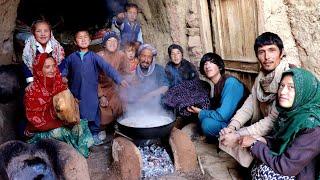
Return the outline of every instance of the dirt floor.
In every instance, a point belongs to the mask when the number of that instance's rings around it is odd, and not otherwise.
[[[169,180],[204,180],[221,179],[225,180],[232,179],[243,179],[240,173],[240,168],[238,164],[233,160],[231,156],[221,151],[217,153],[217,146],[214,144],[209,144],[205,142],[203,138],[199,137],[200,138],[193,138],[192,140],[196,147],[198,157],[199,157],[202,165],[204,174],[201,173],[200,168],[197,172],[186,174],[182,174],[176,173],[161,177],[150,178],[152,179]],[[96,146],[91,149],[91,154],[87,160],[89,168],[90,177],[95,180],[114,179],[120,179],[116,172],[116,168],[112,166],[112,157],[111,144],[113,137],[112,133],[107,134],[107,139],[105,143],[100,146]],[[186,127],[187,130],[193,127]]]

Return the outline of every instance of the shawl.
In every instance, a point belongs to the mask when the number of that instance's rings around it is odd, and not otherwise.
[[[35,59],[37,50],[36,41],[34,35],[31,35],[25,42],[25,46],[23,52],[22,58],[24,62],[31,72],[32,72],[33,60]],[[56,61],[58,65],[59,65],[64,58],[65,55],[63,47],[60,44],[54,37],[52,33],[51,32],[51,37],[49,41],[51,44],[53,50],[52,51],[52,56]]]
[[[192,115],[192,113],[187,110],[187,107],[191,106],[195,106],[202,109],[209,109],[210,105],[209,95],[210,93],[210,86],[207,82],[196,79],[192,80],[187,80],[171,88],[167,91],[167,93],[164,98],[164,104],[172,108],[176,108],[180,115],[187,117]]]
[[[265,75],[261,70],[258,75],[257,80],[259,83],[257,86],[257,99],[261,102],[266,102],[268,103],[273,101],[274,100],[275,100],[278,88],[278,85],[281,79],[281,75],[285,70],[289,69],[289,63],[285,60],[281,60],[279,64],[274,71],[270,73]]]
[[[38,54],[33,62],[34,76],[34,81],[30,89],[26,90],[25,98],[24,98],[26,109],[26,115],[29,122],[27,129],[31,130],[40,131],[44,131],[56,128],[62,126],[62,121],[58,120],[54,109],[53,102],[53,96],[57,94],[62,91],[67,89],[67,85],[62,82],[62,77],[55,62],[55,76],[52,78],[45,77],[43,74],[42,69],[46,59],[50,56],[48,55],[50,54],[44,53],[42,54]]]
[[[271,149],[273,154],[278,155],[282,154],[286,149],[293,141],[299,132],[300,131],[307,128],[314,128],[320,125],[320,84],[318,79],[310,72],[306,70],[299,68],[296,68],[286,71],[282,76],[289,74],[292,74],[295,88],[295,96],[294,101],[292,107],[288,108],[283,108],[278,105],[277,104],[277,108],[279,112],[279,116],[275,124],[274,129],[274,136],[275,142],[272,143]]]

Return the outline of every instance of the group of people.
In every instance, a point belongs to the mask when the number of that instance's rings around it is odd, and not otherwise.
[[[188,113],[195,117],[205,137],[219,142],[219,147],[237,159],[241,165],[252,168],[251,172],[253,179],[318,179],[320,142],[316,135],[320,135],[320,93],[319,80],[309,71],[299,68],[282,59],[284,52],[283,42],[277,34],[266,32],[257,37],[254,46],[256,56],[260,63],[261,67],[250,93],[242,82],[235,77],[225,73],[225,66],[221,57],[214,53],[207,53],[201,58],[199,71],[208,81],[200,80],[197,68],[190,62],[184,58],[182,47],[177,44],[173,44],[168,47],[169,63],[164,67],[156,63],[157,49],[151,45],[143,43],[140,24],[135,23],[138,10],[138,6],[130,4],[127,8],[126,16],[118,15],[114,22],[120,30],[120,37],[116,32],[110,31],[105,33],[102,39],[103,50],[97,53],[89,50],[91,40],[89,32],[85,30],[80,30],[75,33],[75,44],[79,49],[65,58],[64,51],[62,47],[54,37],[49,23],[43,20],[35,22],[32,26],[32,35],[26,42],[23,53],[24,71],[28,85],[25,92],[25,101],[26,115],[28,122],[25,133],[30,143],[35,142],[42,138],[52,138],[67,142],[77,149],[80,153],[88,158],[90,146],[102,144],[104,139],[103,128],[121,116],[126,110],[126,105],[131,103],[140,104],[147,104],[151,102],[160,103],[165,107],[169,105],[176,114],[188,118]],[[53,96],[69,88],[79,105],[81,123],[71,126],[58,119],[53,102]],[[175,96],[177,103],[167,102]],[[134,86],[138,91],[131,90]]]

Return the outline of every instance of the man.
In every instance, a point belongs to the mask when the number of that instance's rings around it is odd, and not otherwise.
[[[283,43],[278,35],[270,32],[265,32],[256,38],[254,46],[255,53],[261,65],[261,68],[253,86],[251,93],[241,108],[236,112],[228,126],[220,131],[220,148],[224,150],[234,157],[244,166],[249,166],[252,160],[251,156],[247,153],[244,154],[237,152],[238,142],[240,136],[253,135],[258,138],[259,137],[268,134],[272,128],[274,120],[278,117],[278,113],[275,107],[275,100],[279,82],[280,82],[282,73],[289,69],[289,63],[281,58],[284,56],[283,47]],[[249,158],[244,161],[240,160],[246,155]],[[251,125],[247,127],[243,127],[248,121]]]
[[[158,104],[162,95],[166,93],[169,87],[169,83],[167,78],[163,67],[155,63],[155,58],[157,54],[157,50],[149,44],[144,44],[139,47],[138,51],[138,55],[139,63],[136,69],[136,81],[131,84],[133,84],[131,88],[129,88],[128,95],[128,101],[135,101],[131,103],[137,103],[139,104],[148,102],[149,103],[153,102]]]

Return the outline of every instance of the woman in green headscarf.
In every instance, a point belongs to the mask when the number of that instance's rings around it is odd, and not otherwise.
[[[243,137],[239,143],[244,147],[249,147],[252,154],[258,161],[254,166],[251,172],[253,179],[318,179],[319,175],[319,167],[320,141],[320,84],[318,79],[310,72],[300,68],[295,68],[283,73],[278,92],[277,106],[279,113],[278,119],[275,123],[273,132],[271,137],[266,137],[266,144],[249,136]]]

